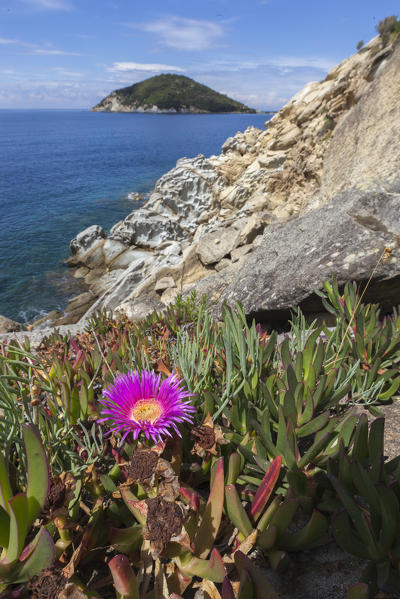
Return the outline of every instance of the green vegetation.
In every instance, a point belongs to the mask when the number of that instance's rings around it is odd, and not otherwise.
[[[115,92],[124,106],[135,108],[142,106],[146,106],[150,108],[155,105],[161,110],[168,110],[173,109],[177,111],[188,110],[192,111],[221,113],[226,112],[256,112],[243,104],[214,91],[208,87],[198,83],[188,77],[172,74],[162,74],[148,79],[125,88],[120,89]],[[104,100],[98,104],[98,108],[104,105]]]
[[[362,40],[360,40],[357,45],[356,48],[358,52],[364,45],[364,41]]]
[[[335,327],[308,325],[299,308],[293,315],[288,335],[267,334],[254,322],[248,324],[242,306],[224,309],[220,322],[194,295],[178,301],[163,314],[154,313],[140,324],[114,320],[105,313],[96,314],[85,331],[75,337],[51,335],[33,352],[28,342],[0,347],[0,598],[55,597],[68,581],[79,597],[110,599],[147,599],[191,597],[199,580],[208,594],[216,599],[278,599],[263,570],[247,556],[256,546],[266,565],[284,575],[292,554],[334,541],[347,552],[362,559],[366,569],[359,583],[348,590],[347,599],[395,595],[400,587],[400,455],[387,461],[384,454],[384,418],[380,406],[398,401],[400,382],[400,315],[382,316],[378,305],[363,303],[354,283],[340,291],[334,278],[319,294],[326,310],[334,317]],[[175,372],[190,393],[195,412],[193,424],[181,423],[178,432],[156,444],[143,436],[122,438],[117,429],[100,419],[102,395],[118,375],[133,371],[158,373],[163,380]],[[54,590],[52,595],[40,595],[44,587]],[[157,399],[153,392],[148,400],[153,408]]]
[[[396,15],[392,15],[380,21],[376,28],[378,32],[382,39],[383,44],[385,47],[388,43],[393,41],[395,37],[397,37],[400,32],[400,19],[399,21]]]

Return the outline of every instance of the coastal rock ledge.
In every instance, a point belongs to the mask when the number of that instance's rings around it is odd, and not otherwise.
[[[71,244],[71,256],[66,262],[74,269],[74,276],[83,280],[88,289],[56,324],[80,322],[82,326],[95,311],[105,309],[138,321],[154,309],[162,309],[178,295],[196,289],[199,295],[206,292],[210,304],[220,306],[222,302],[242,301],[248,314],[271,323],[287,318],[290,308],[300,302],[311,313],[321,309],[313,292],[334,271],[342,284],[348,280],[366,281],[374,270],[370,300],[384,299],[390,303],[398,303],[400,287],[399,254],[400,213],[400,46],[397,40],[386,46],[377,36],[358,52],[331,70],[324,81],[309,83],[260,130],[253,127],[226,140],[219,156],[183,158],[157,182],[148,202],[114,225],[108,235],[96,224],[78,234]]]

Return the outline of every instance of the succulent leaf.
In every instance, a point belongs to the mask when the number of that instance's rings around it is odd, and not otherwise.
[[[109,533],[110,545],[118,551],[125,553],[129,553],[135,549],[139,548],[142,538],[142,526],[138,525],[134,525],[124,529],[119,529],[111,527]]]
[[[217,583],[222,583],[226,575],[226,569],[218,550],[214,548],[211,553],[209,560],[202,559],[198,558],[191,554],[184,557],[179,557],[175,558],[175,562],[182,573],[187,576],[196,576],[210,580]]]
[[[364,559],[370,559],[368,548],[361,540],[357,533],[353,530],[349,516],[344,510],[334,515],[332,522],[332,530],[335,540],[342,549],[348,553]]]
[[[400,529],[400,512],[399,501],[394,491],[380,484],[377,488],[378,499],[380,507],[381,529],[379,539],[379,545],[381,546],[389,553],[396,539],[399,535]]]
[[[28,504],[28,521],[31,525],[35,519],[39,514],[46,500],[49,488],[49,477],[47,457],[39,436],[38,432],[30,426],[23,426],[23,436],[26,449],[27,463],[27,470],[28,476],[26,493]]]
[[[209,496],[201,522],[194,541],[195,553],[199,558],[205,558],[210,553],[219,529],[221,521],[224,502],[224,473],[223,458],[219,458],[216,466],[214,479],[211,487]]]
[[[234,555],[236,565],[239,571],[246,571],[249,575],[252,582],[255,588],[255,599],[278,599],[278,595],[277,595],[263,571],[259,568],[245,555],[240,551],[236,551]]]
[[[346,598],[344,599],[369,599],[369,594],[368,585],[365,583],[358,583],[349,588],[346,594]]]
[[[109,566],[113,579],[113,583],[119,599],[140,599],[139,592],[138,582],[134,573],[130,565],[129,560],[125,555],[117,555],[109,562]]]
[[[317,510],[313,510],[312,516],[307,524],[300,530],[293,534],[284,533],[279,536],[279,547],[280,547],[288,551],[299,551],[310,548],[312,546],[325,534],[328,528],[328,520]]]
[[[225,490],[225,494],[226,510],[231,521],[239,530],[241,534],[245,537],[249,536],[253,529],[253,527],[245,510],[240,499],[237,491],[235,485],[226,485]]]
[[[8,503],[12,496],[12,492],[10,482],[9,483],[8,470],[3,456],[0,452],[0,505],[5,511],[9,512],[9,508]]]
[[[141,525],[145,525],[146,521],[146,517],[140,511],[136,506],[138,501],[137,497],[127,488],[120,488],[121,495],[126,505],[130,511]]]
[[[250,508],[250,514],[253,519],[257,522],[257,521],[263,512],[266,505],[272,493],[280,473],[282,462],[282,456],[277,456],[271,463],[260,484]]]
[[[221,599],[236,599],[235,596],[233,589],[228,577],[226,576],[223,581],[221,593]]]
[[[8,548],[9,540],[10,518],[9,514],[0,506],[0,547],[6,549]]]
[[[24,550],[25,558],[22,563],[22,567],[17,571],[16,577],[12,582],[23,582],[29,580],[34,576],[38,575],[44,568],[49,567],[55,558],[55,548],[52,538],[45,528],[42,527],[30,545]]]
[[[238,453],[232,453],[229,458],[228,467],[226,478],[226,484],[235,484],[240,472],[242,464],[240,456]]]
[[[381,559],[381,551],[377,545],[377,541],[371,528],[370,523],[364,514],[351,496],[340,482],[334,476],[329,476],[330,479],[338,495],[349,515],[362,541],[367,547],[371,559],[376,560]]]
[[[10,523],[9,544],[6,554],[0,563],[0,567],[2,566],[9,567],[17,561],[22,551],[29,524],[28,515],[28,502],[25,494],[18,494],[9,500],[10,518]]]

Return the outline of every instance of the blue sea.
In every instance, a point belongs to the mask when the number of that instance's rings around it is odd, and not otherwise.
[[[252,125],[262,129],[269,116],[264,114],[243,115],[235,114],[211,115],[162,115],[94,113],[82,110],[0,110],[0,314],[25,322],[54,309],[64,309],[70,297],[82,291],[63,262],[69,255],[69,242],[80,231],[92,224],[98,224],[108,231],[115,222],[122,219],[138,205],[127,198],[130,192],[149,193],[160,176],[172,168],[180,157],[192,157],[200,153],[205,155],[218,154],[226,138]]]

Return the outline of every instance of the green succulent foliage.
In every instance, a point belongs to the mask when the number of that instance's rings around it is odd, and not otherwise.
[[[203,302],[199,307],[197,316],[193,326],[193,331],[191,335],[188,330],[183,327],[178,330],[176,337],[176,344],[170,346],[170,354],[172,362],[178,367],[187,385],[190,392],[196,394],[210,390],[213,385],[213,370],[218,348],[217,339],[218,334],[210,312],[206,308]],[[206,416],[207,412],[203,414]]]
[[[375,419],[368,430],[368,422],[365,415],[360,420],[357,426],[353,445],[350,452],[345,453],[342,446],[339,457],[329,463],[328,476],[337,495],[339,511],[335,512],[332,522],[332,531],[337,542],[347,552],[370,561],[365,576],[365,582],[369,582],[371,592],[377,588],[397,588],[400,583],[400,477],[399,457],[384,463],[384,418]]]
[[[54,544],[51,537],[44,527],[40,528],[33,540],[25,546],[26,537],[43,506],[46,499],[49,485],[48,465],[45,453],[38,434],[32,427],[24,426],[23,431],[28,475],[25,492],[13,496],[8,473],[7,462],[0,453],[0,547],[2,551],[0,555],[0,589],[3,590],[11,583],[26,581],[51,564],[55,556]]]
[[[290,332],[285,336],[263,333],[255,322],[248,323],[243,307],[224,308],[220,323],[194,294],[138,324],[114,320],[106,313],[94,315],[84,335],[73,338],[54,335],[45,341],[43,353],[30,351],[29,345],[0,347],[0,440],[5,455],[0,465],[0,545],[3,549],[0,564],[2,580],[26,580],[27,572],[36,571],[51,552],[50,532],[56,540],[56,555],[72,556],[72,547],[83,544],[82,563],[85,568],[107,544],[136,563],[143,547],[143,530],[147,520],[138,507],[148,494],[139,483],[128,488],[118,486],[134,447],[127,443],[120,449],[117,438],[105,438],[103,424],[97,422],[101,392],[119,373],[134,369],[155,369],[164,374],[175,371],[185,380],[197,410],[197,424],[213,421],[220,437],[212,452],[192,453],[193,441],[186,427],[177,446],[165,448],[180,484],[180,502],[185,502],[188,516],[183,524],[191,542],[189,547],[170,542],[166,550],[178,573],[168,581],[169,591],[181,596],[194,575],[223,585],[226,599],[230,599],[229,571],[218,550],[237,528],[235,543],[256,542],[276,570],[286,567],[290,554],[326,542],[329,529],[345,549],[369,561],[368,588],[385,587],[398,575],[399,547],[400,458],[384,462],[382,417],[372,422],[351,408],[355,403],[378,415],[378,405],[396,400],[399,387],[400,319],[396,313],[383,319],[377,306],[363,303],[355,285],[347,285],[340,291],[336,279],[325,283],[321,300],[337,321],[332,328],[307,323],[300,310],[293,314]],[[74,499],[65,508],[65,528],[50,522],[24,550],[28,531],[43,501],[44,480],[36,487],[31,476],[26,487],[24,470],[35,462],[31,448],[40,441],[32,426],[37,426],[52,474],[72,473],[76,483]],[[234,563],[240,578],[239,597],[276,597],[264,578],[239,553]],[[120,555],[111,568],[117,596],[136,597],[140,578]],[[348,597],[366,597],[364,581],[349,590]],[[22,493],[12,496],[8,473]],[[149,495],[153,496],[160,490],[157,481]],[[43,448],[36,454],[43,460]]]
[[[269,560],[272,567],[278,569],[284,567],[288,561],[288,553],[308,549],[325,540],[328,524],[327,518],[319,511],[315,509],[305,525],[298,527],[297,533],[290,533],[288,530],[299,514],[300,499],[293,496],[293,492],[290,488],[284,498],[282,494],[276,494],[274,490],[282,472],[282,459],[279,455],[270,463],[260,483],[254,496],[247,506],[243,504],[236,485],[251,478],[242,476],[233,463],[235,454],[232,453],[228,470],[227,483],[225,487],[225,506],[226,512],[231,522],[239,530],[239,540],[243,540],[257,531],[257,544],[262,548]]]
[[[358,583],[354,585],[347,591],[345,599],[369,599],[370,594],[368,590],[368,585],[365,583]]]
[[[400,384],[399,368],[400,358],[400,318],[395,310],[391,316],[382,319],[379,306],[375,304],[364,304],[355,283],[347,283],[341,295],[335,276],[331,282],[324,282],[324,291],[318,293],[321,297],[325,309],[336,317],[336,326],[331,330],[326,330],[327,340],[327,355],[331,354],[332,364],[340,364],[347,359],[349,366],[358,364],[358,368],[352,377],[349,404],[364,404],[376,415],[378,415],[372,404],[387,402],[397,397]]]
[[[240,576],[240,584],[238,592],[238,599],[278,599],[278,595],[274,590],[265,574],[246,556],[240,550],[235,552],[235,564]],[[222,588],[221,599],[234,599],[233,590],[228,578],[226,577]]]
[[[183,325],[195,322],[198,316],[199,310],[204,310],[206,305],[206,297],[204,296],[199,300],[194,289],[185,299],[180,295],[162,312],[155,311],[144,319],[136,329],[137,332],[142,331],[148,331],[153,325],[160,324],[165,326],[176,335]]]
[[[216,383],[223,391],[221,395],[215,397],[215,410],[213,414],[213,421],[217,420],[223,414],[229,421],[236,432],[243,435],[248,429],[248,411],[249,403],[257,405],[263,401],[259,383],[267,376],[272,366],[276,340],[276,333],[272,333],[267,342],[260,342],[259,332],[254,321],[249,327],[247,323],[245,313],[242,305],[238,304],[235,309],[224,307],[217,341],[219,344],[215,372]]]

